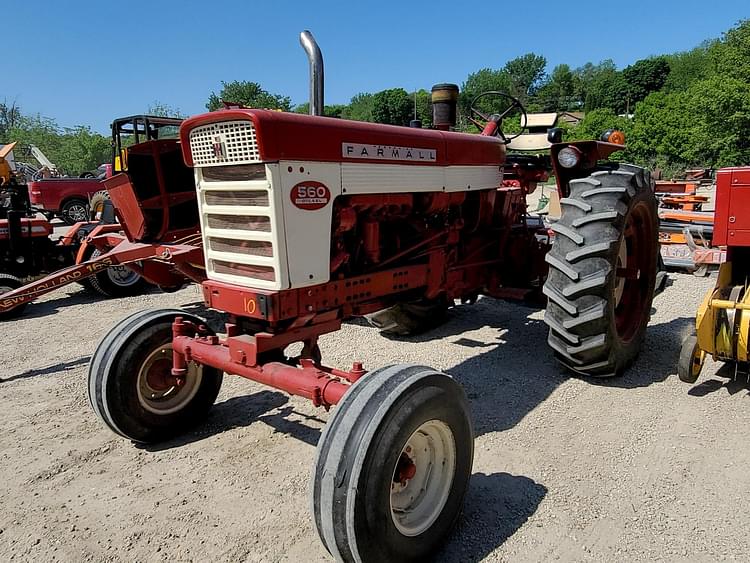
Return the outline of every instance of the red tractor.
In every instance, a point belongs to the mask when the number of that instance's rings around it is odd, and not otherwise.
[[[194,172],[207,280],[201,283],[206,306],[229,314],[224,334],[217,336],[203,319],[182,310],[141,311],[121,321],[100,341],[89,367],[89,396],[94,411],[111,430],[135,442],[156,442],[179,434],[204,417],[217,397],[224,374],[235,374],[311,400],[315,405],[335,409],[318,445],[312,487],[314,524],[325,547],[339,561],[418,560],[439,546],[458,517],[473,465],[473,428],[465,392],[450,376],[420,365],[393,365],[367,372],[359,361],[346,370],[324,365],[318,345],[319,336],[338,330],[345,319],[407,304],[406,310],[436,311],[460,300],[470,304],[479,294],[504,299],[530,299],[546,295],[550,346],[564,366],[591,377],[620,375],[637,356],[648,323],[657,274],[658,228],[656,201],[649,173],[638,167],[605,160],[622,145],[597,141],[554,144],[550,152],[564,214],[550,229],[527,213],[525,197],[545,171],[530,169],[529,160],[508,157],[502,119],[523,109],[517,100],[501,92],[486,95],[505,101],[505,109],[491,114],[474,107],[471,116],[482,128],[480,136],[454,132],[458,88],[450,84],[433,87],[435,131],[322,117],[322,58],[310,34],[303,33],[313,75],[311,116],[237,107],[192,117],[180,126],[182,156]],[[119,202],[136,202],[138,187],[125,177],[111,194],[127,228],[131,221]],[[303,343],[300,355],[290,358],[285,351],[292,343]],[[503,183],[506,170],[519,181]],[[143,219],[132,203],[135,224]]]

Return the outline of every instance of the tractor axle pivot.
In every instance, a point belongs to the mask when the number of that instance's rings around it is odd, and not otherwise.
[[[305,397],[311,400],[315,406],[329,407],[338,403],[354,382],[366,373],[359,362],[355,362],[349,372],[317,365],[312,358],[299,358],[299,366],[290,365],[276,361],[260,363],[255,335],[242,334],[223,338],[212,335],[201,336],[199,327],[181,317],[176,317],[173,324],[173,362],[172,375],[177,378],[183,377],[187,370],[190,362],[213,367],[226,373],[240,376],[294,395]]]

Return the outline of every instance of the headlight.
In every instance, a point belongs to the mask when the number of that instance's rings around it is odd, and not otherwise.
[[[578,165],[581,159],[582,154],[577,148],[573,147],[565,147],[559,151],[557,158],[558,162],[562,167],[570,169]]]

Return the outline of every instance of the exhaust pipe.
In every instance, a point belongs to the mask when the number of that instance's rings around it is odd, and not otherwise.
[[[324,105],[324,69],[322,53],[319,47],[310,31],[306,30],[300,34],[300,43],[307,55],[309,61],[310,77],[309,111],[310,115],[322,116]]]

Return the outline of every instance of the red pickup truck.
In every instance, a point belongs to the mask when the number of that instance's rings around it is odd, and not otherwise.
[[[50,178],[29,182],[28,186],[30,201],[32,206],[39,209],[50,219],[54,216],[58,216],[70,225],[80,221],[85,221],[89,219],[89,203],[92,195],[104,189],[101,179],[111,177],[112,173],[112,165],[104,165],[98,169],[101,173],[99,177],[83,178]]]

